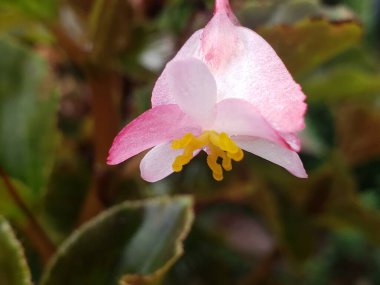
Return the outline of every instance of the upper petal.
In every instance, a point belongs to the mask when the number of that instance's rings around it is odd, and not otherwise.
[[[306,108],[304,101],[305,97],[299,85],[295,82],[283,63],[276,53],[268,43],[256,33],[246,28],[240,27],[234,27],[234,34],[236,34],[239,40],[235,47],[236,52],[234,55],[223,68],[214,73],[218,86],[218,100],[222,100],[226,98],[239,98],[244,99],[252,103],[256,107],[269,123],[270,123],[279,131],[287,133],[300,131],[304,126],[304,115]]]
[[[278,131],[284,133],[293,133],[304,129],[304,114],[306,110],[305,97],[299,85],[295,82],[283,63],[269,44],[255,32],[237,25],[229,9],[219,8],[205,29],[197,31],[186,43],[179,53],[175,56],[174,60],[192,57],[200,59],[207,65],[213,74],[217,84],[218,94],[217,102],[227,98],[239,98],[244,99],[254,104],[267,121]],[[168,93],[167,70],[165,69],[153,89],[152,102],[153,106],[175,102],[173,96]],[[227,2],[221,0],[219,7],[223,7]]]
[[[262,139],[258,139],[250,137],[232,137],[233,141],[240,147],[245,150],[263,158],[276,164],[284,168],[294,175],[300,178],[307,178],[308,176],[303,166],[302,162],[297,153],[284,147],[278,145],[274,143],[267,140]]]
[[[216,9],[216,13],[204,29],[201,38],[201,56],[213,72],[216,72],[225,68],[229,63],[236,56],[239,51],[237,48],[240,41],[236,32],[236,26],[237,22],[236,18],[232,13],[230,9]],[[223,8],[223,4],[221,4]]]
[[[151,99],[153,107],[159,105],[171,104],[175,103],[174,94],[171,94],[168,89],[167,74],[167,69],[166,66],[164,70],[156,82],[153,90]],[[200,40],[203,30],[203,29],[195,32],[187,41],[175,56],[172,60],[177,60],[189,58],[193,57],[196,58],[200,58],[201,40]]]
[[[263,117],[255,107],[255,106],[247,101],[239,99],[227,99],[217,103],[217,114],[213,128],[218,132],[225,132],[231,136],[248,136],[262,138],[275,142],[284,146],[284,147],[288,147],[284,140],[268,122]]]
[[[109,153],[107,161],[108,164],[117,164],[147,149],[162,143],[181,137],[186,133],[190,132],[197,136],[200,132],[200,127],[176,105],[172,104],[173,105],[164,105],[153,108],[145,112],[122,129],[115,139]]]
[[[203,127],[208,127],[213,122],[215,115],[215,108],[217,93],[217,89],[215,79],[205,64],[199,60],[192,58],[180,60],[174,60],[167,65],[167,72],[168,92],[172,94],[177,105]]]

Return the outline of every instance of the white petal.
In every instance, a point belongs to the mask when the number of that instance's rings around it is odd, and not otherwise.
[[[171,61],[166,68],[167,72],[168,92],[174,95],[176,104],[187,114],[191,117],[203,127],[206,128],[212,123],[215,117],[215,108],[217,93],[217,88],[215,80],[208,68],[202,61],[192,58],[187,58],[189,59]]]
[[[176,150],[171,147],[171,143],[166,143],[157,146],[152,149],[145,155],[140,164],[141,177],[145,180],[149,182],[156,182],[164,178],[173,173],[172,165],[174,161],[177,156],[182,154],[183,150],[182,149]]]
[[[302,162],[297,153],[284,147],[282,147],[272,142],[262,139],[257,139],[249,137],[232,137],[233,141],[240,147],[246,151],[250,152],[267,160],[279,165],[287,170],[294,175],[300,178],[307,178],[308,176],[303,166]]]
[[[168,92],[167,76],[167,72],[166,67],[158,79],[154,87],[152,94],[152,106],[164,105],[169,104],[174,104],[175,102],[173,95]],[[202,29],[195,32],[186,42],[180,50],[172,60],[178,60],[192,57],[200,59],[201,43],[201,36],[204,30]]]

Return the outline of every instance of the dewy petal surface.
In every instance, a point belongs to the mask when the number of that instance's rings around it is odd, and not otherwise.
[[[233,137],[234,142],[240,147],[246,151],[250,152],[267,160],[279,165],[287,170],[294,175],[300,178],[307,178],[308,176],[303,166],[302,162],[297,153],[293,151],[266,140],[249,137]]]
[[[149,182],[155,182],[160,180],[164,178],[173,173],[172,165],[176,157],[182,153],[181,149],[176,150],[171,147],[171,143],[165,143],[155,147],[148,152],[141,161],[140,166],[141,175],[143,179]]]
[[[160,144],[165,143],[182,136],[187,133],[193,133],[197,135],[201,132],[200,127],[176,105],[162,105],[151,109],[142,114],[126,126],[124,128],[116,137],[110,150],[107,163],[112,165],[117,164],[145,150]]]
[[[303,102],[305,98],[300,86],[295,82],[280,59],[270,45],[256,33],[248,29],[240,27],[236,27],[235,32],[238,36],[240,43],[235,47],[238,51],[235,55],[224,68],[214,74],[217,82],[219,91],[218,100],[229,98],[239,98],[244,99],[252,103],[257,108],[267,121],[273,125],[278,131],[285,132],[295,132],[301,130],[304,126],[304,115],[307,105]]]
[[[283,139],[262,116],[255,107],[255,106],[247,101],[239,99],[227,99],[218,103],[216,109],[217,109],[217,113],[213,129],[218,132],[224,132],[231,136],[247,136],[263,138],[284,146],[287,147],[287,145]]]
[[[217,102],[227,98],[238,98],[246,100],[252,103],[275,129],[284,133],[297,132],[304,128],[304,114],[306,109],[305,98],[300,86],[296,83],[276,53],[266,41],[256,33],[246,28],[237,25],[232,12],[228,9],[216,9],[215,15],[204,29],[196,32],[185,44],[173,60],[182,59],[188,57],[192,57],[202,60],[209,68],[216,80],[218,92]],[[173,96],[167,92],[167,70],[165,69],[157,82],[152,95],[152,102],[153,106],[175,102]],[[229,1],[223,1],[216,6],[222,7]]]
[[[174,95],[175,103],[186,113],[201,125],[206,128],[213,122],[215,115],[215,108],[217,93],[217,87],[213,76],[206,65],[202,61],[192,58],[181,60],[175,60],[168,64],[167,69],[168,92]]]

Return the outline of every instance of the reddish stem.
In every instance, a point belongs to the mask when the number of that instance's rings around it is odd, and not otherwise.
[[[215,13],[220,12],[224,12],[229,13],[231,12],[231,8],[230,5],[229,0],[216,0],[215,3]]]
[[[87,73],[88,81],[91,93],[92,115],[94,122],[94,141],[95,161],[91,188],[84,204],[80,219],[80,223],[84,222],[97,214],[104,208],[104,204],[102,200],[102,194],[108,187],[108,181],[110,176],[108,174],[109,170],[106,164],[108,153],[114,138],[118,131],[121,116],[119,107],[122,93],[122,77],[117,73],[112,71],[94,72],[91,71]]]
[[[86,68],[89,62],[90,53],[69,37],[64,29],[57,24],[50,27],[58,42],[72,60],[86,73],[91,94],[92,117],[94,121],[94,141],[95,161],[93,173],[92,184],[85,201],[80,216],[80,223],[84,222],[91,218],[105,208],[101,198],[101,192],[107,189],[109,177],[106,162],[108,151],[118,130],[121,116],[119,109],[122,90],[122,79],[119,73],[103,69],[99,69],[99,65],[91,69]]]
[[[97,168],[106,166],[105,165],[108,153],[114,138],[118,131],[120,120],[120,102],[122,90],[122,78],[117,72],[105,71],[104,72],[88,73],[88,80],[91,91],[91,95],[92,111],[94,120],[95,128],[94,136],[95,140],[95,159]]]

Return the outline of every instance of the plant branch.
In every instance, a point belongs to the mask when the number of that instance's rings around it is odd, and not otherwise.
[[[9,194],[15,203],[22,212],[27,218],[29,222],[29,227],[27,227],[26,231],[32,242],[36,245],[36,249],[38,250],[41,257],[45,263],[47,262],[55,251],[55,246],[47,235],[42,227],[34,216],[33,212],[29,208],[18,193],[16,189],[7,175],[1,167],[0,169],[0,175]]]
[[[69,36],[59,24],[54,24],[50,26],[48,26],[51,32],[55,37],[57,41],[60,46],[67,54],[73,62],[79,65],[84,65],[88,58],[88,52],[87,52],[77,43]]]

